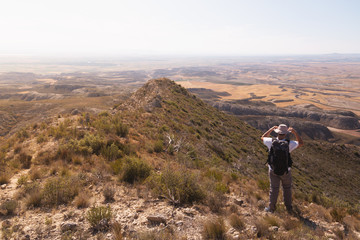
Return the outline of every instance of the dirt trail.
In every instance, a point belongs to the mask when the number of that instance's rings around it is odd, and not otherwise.
[[[10,180],[10,181],[6,186],[6,188],[1,190],[0,195],[0,199],[4,200],[5,199],[13,199],[14,196],[16,192],[17,186],[17,182],[20,177],[20,176],[28,174],[28,173],[30,169],[27,169],[20,171],[13,176]]]

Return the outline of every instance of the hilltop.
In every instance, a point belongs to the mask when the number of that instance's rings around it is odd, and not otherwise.
[[[308,141],[302,150],[298,150],[294,155],[294,182],[295,186],[294,199],[297,215],[289,216],[280,200],[277,214],[269,215],[263,212],[268,199],[269,184],[265,165],[266,149],[260,141],[261,132],[234,116],[224,113],[205,103],[182,87],[169,79],[162,78],[149,81],[126,100],[120,103],[110,111],[104,111],[97,114],[84,112],[71,115],[58,115],[50,120],[34,124],[22,129],[1,144],[0,180],[2,188],[0,212],[2,228],[1,237],[5,239],[17,238],[24,239],[198,239],[211,239],[215,235],[220,239],[249,239],[258,237],[290,239],[299,238],[308,239],[333,237],[359,237],[360,219],[356,201],[359,197],[359,186],[360,156],[358,147],[349,145],[339,145],[318,141]]]

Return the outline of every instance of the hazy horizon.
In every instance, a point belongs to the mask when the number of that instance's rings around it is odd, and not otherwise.
[[[360,34],[358,30],[360,2],[354,0],[340,1],[342,0],[294,1],[276,0],[272,1],[260,0],[251,1],[225,0],[172,1],[158,0],[153,1],[137,0],[72,1],[66,0],[57,2],[41,0],[27,1],[4,1],[0,10],[0,25],[2,33],[0,40],[0,55],[57,56],[110,56],[125,55],[158,56],[169,55],[200,56],[255,56],[304,55],[340,53],[345,54],[360,53]]]

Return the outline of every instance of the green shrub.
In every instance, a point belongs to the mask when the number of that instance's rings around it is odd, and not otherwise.
[[[158,193],[163,195],[174,204],[184,204],[191,203],[203,200],[205,198],[205,194],[200,185],[197,178],[192,173],[188,171],[174,170],[166,169],[163,173],[158,176],[155,176],[153,180],[153,187]]]
[[[103,206],[96,207],[94,206],[87,212],[86,217],[87,220],[90,224],[94,231],[105,231],[109,229],[110,223],[112,216],[112,211],[110,207],[110,206],[105,207]]]
[[[5,215],[10,216],[8,215],[13,215],[15,212],[18,205],[17,201],[13,200],[8,200],[4,202],[3,202],[0,207],[0,211]]]
[[[220,219],[208,221],[204,225],[202,235],[203,239],[220,240],[225,240],[227,239],[226,234],[226,228],[223,219],[219,218]]]
[[[122,152],[115,143],[113,143],[109,146],[104,146],[101,151],[101,155],[106,159],[109,161],[113,161],[122,156]]]
[[[122,159],[118,159],[110,163],[110,166],[114,174],[120,174],[123,166],[123,162]]]
[[[221,172],[215,168],[211,168],[206,171],[205,176],[209,178],[217,181],[221,181],[223,177],[223,176],[222,172]]]
[[[268,192],[270,188],[270,183],[268,178],[262,178],[264,179],[259,179],[257,180],[257,184],[258,188],[259,188],[264,191]]]
[[[44,204],[50,206],[56,206],[62,204],[66,204],[73,200],[78,193],[78,185],[74,178],[66,177],[57,177],[47,180],[42,191],[43,201]]]
[[[28,180],[28,176],[26,175],[22,175],[18,178],[17,182],[17,186],[22,186],[26,184]]]
[[[164,149],[164,145],[162,140],[159,140],[155,142],[153,149],[156,153],[159,153],[163,151]]]
[[[136,181],[141,181],[147,178],[150,174],[151,169],[149,165],[144,161],[138,158],[134,157],[127,157],[124,162],[124,164],[122,170],[121,180],[129,183],[133,183]]]
[[[83,139],[81,139],[79,143],[80,147],[89,147],[92,149],[92,153],[99,155],[101,151],[101,150],[105,144],[104,140],[98,135],[86,134]]]
[[[116,121],[114,124],[114,128],[116,135],[120,136],[121,137],[126,137],[128,134],[129,130],[128,126],[119,121]]]

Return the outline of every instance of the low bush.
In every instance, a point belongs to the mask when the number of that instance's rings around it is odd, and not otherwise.
[[[34,181],[41,178],[41,173],[39,169],[37,167],[36,169],[31,169],[30,172],[29,176],[30,174],[30,178],[33,182]]]
[[[276,217],[271,215],[268,215],[264,217],[264,221],[269,225],[271,226],[275,226],[280,227],[280,219]]]
[[[231,226],[235,229],[239,231],[243,230],[245,228],[245,224],[243,220],[244,219],[241,219],[238,215],[234,214],[232,214],[229,219],[230,223]]]
[[[39,134],[39,135],[36,139],[36,141],[39,145],[41,143],[49,141],[48,140],[48,139],[47,135],[43,134]]]
[[[28,176],[26,175],[22,175],[18,178],[17,182],[17,186],[22,186],[26,184],[28,180]]]
[[[74,204],[76,207],[80,209],[81,208],[86,208],[90,206],[90,197],[91,197],[89,193],[87,192],[81,192],[75,197],[74,202]]]
[[[29,169],[31,165],[31,162],[32,156],[25,154],[27,153],[22,152],[20,153],[18,158],[22,168],[25,169]]]
[[[86,217],[87,221],[89,222],[91,226],[94,231],[105,231],[109,229],[112,216],[112,211],[110,207],[110,206],[105,207],[103,206],[96,207],[94,206],[87,212]]]
[[[57,177],[47,180],[45,184],[42,192],[43,200],[44,205],[52,206],[56,206],[62,204],[66,204],[73,200],[78,193],[78,185],[77,181],[73,178],[69,177]]]
[[[153,148],[154,152],[159,153],[163,152],[164,148],[164,145],[162,140],[157,140],[159,141],[156,141]]]
[[[124,159],[124,163],[122,168],[121,179],[121,180],[132,184],[136,181],[142,181],[147,178],[150,174],[151,170],[150,166],[144,161],[139,158],[133,157],[128,157]]]
[[[15,212],[18,205],[17,201],[13,200],[8,200],[4,202],[3,202],[0,207],[0,213],[4,213],[3,214],[8,216],[10,215],[13,215]]]
[[[157,176],[153,176],[151,183],[153,189],[159,194],[164,196],[174,204],[191,204],[191,203],[203,200],[205,198],[205,194],[202,188],[199,184],[197,177],[189,171],[183,170],[176,170],[166,169],[163,173]]]
[[[258,219],[255,221],[255,225],[257,232],[257,236],[258,238],[267,237],[270,235],[269,228],[268,230],[269,226],[267,223],[264,219]]]
[[[224,206],[225,206],[226,200],[225,196],[221,193],[215,192],[209,192],[206,197],[206,204],[210,209],[213,213],[221,213]]]
[[[26,129],[22,129],[16,133],[16,137],[21,141],[22,141],[27,138],[29,138],[30,135]]]
[[[10,182],[10,181],[9,177],[5,174],[4,173],[0,173],[0,185],[7,184]]]
[[[114,128],[116,135],[120,136],[121,137],[125,137],[127,136],[129,131],[129,127],[121,122],[120,121],[116,121],[114,124]]]
[[[268,178],[262,178],[264,179],[259,179],[257,180],[257,184],[258,188],[266,192],[268,192],[270,188],[270,183]]]
[[[202,235],[203,239],[220,240],[225,240],[227,239],[226,234],[226,228],[223,219],[219,218],[219,219],[209,221],[204,224],[203,229]]]
[[[40,190],[41,189],[33,189],[36,191],[33,191],[27,194],[27,196],[25,200],[25,204],[28,209],[39,207],[42,205],[42,194]]]
[[[116,190],[113,186],[108,185],[104,187],[103,191],[103,195],[106,203],[111,202],[115,201],[114,200],[114,197]]]
[[[335,208],[333,208],[330,212],[330,214],[332,217],[334,221],[338,222],[342,222],[345,216],[346,216],[346,212],[345,209]]]
[[[119,158],[123,155],[122,152],[115,143],[113,143],[109,146],[104,146],[101,150],[101,154],[105,159],[109,161],[113,161]]]

